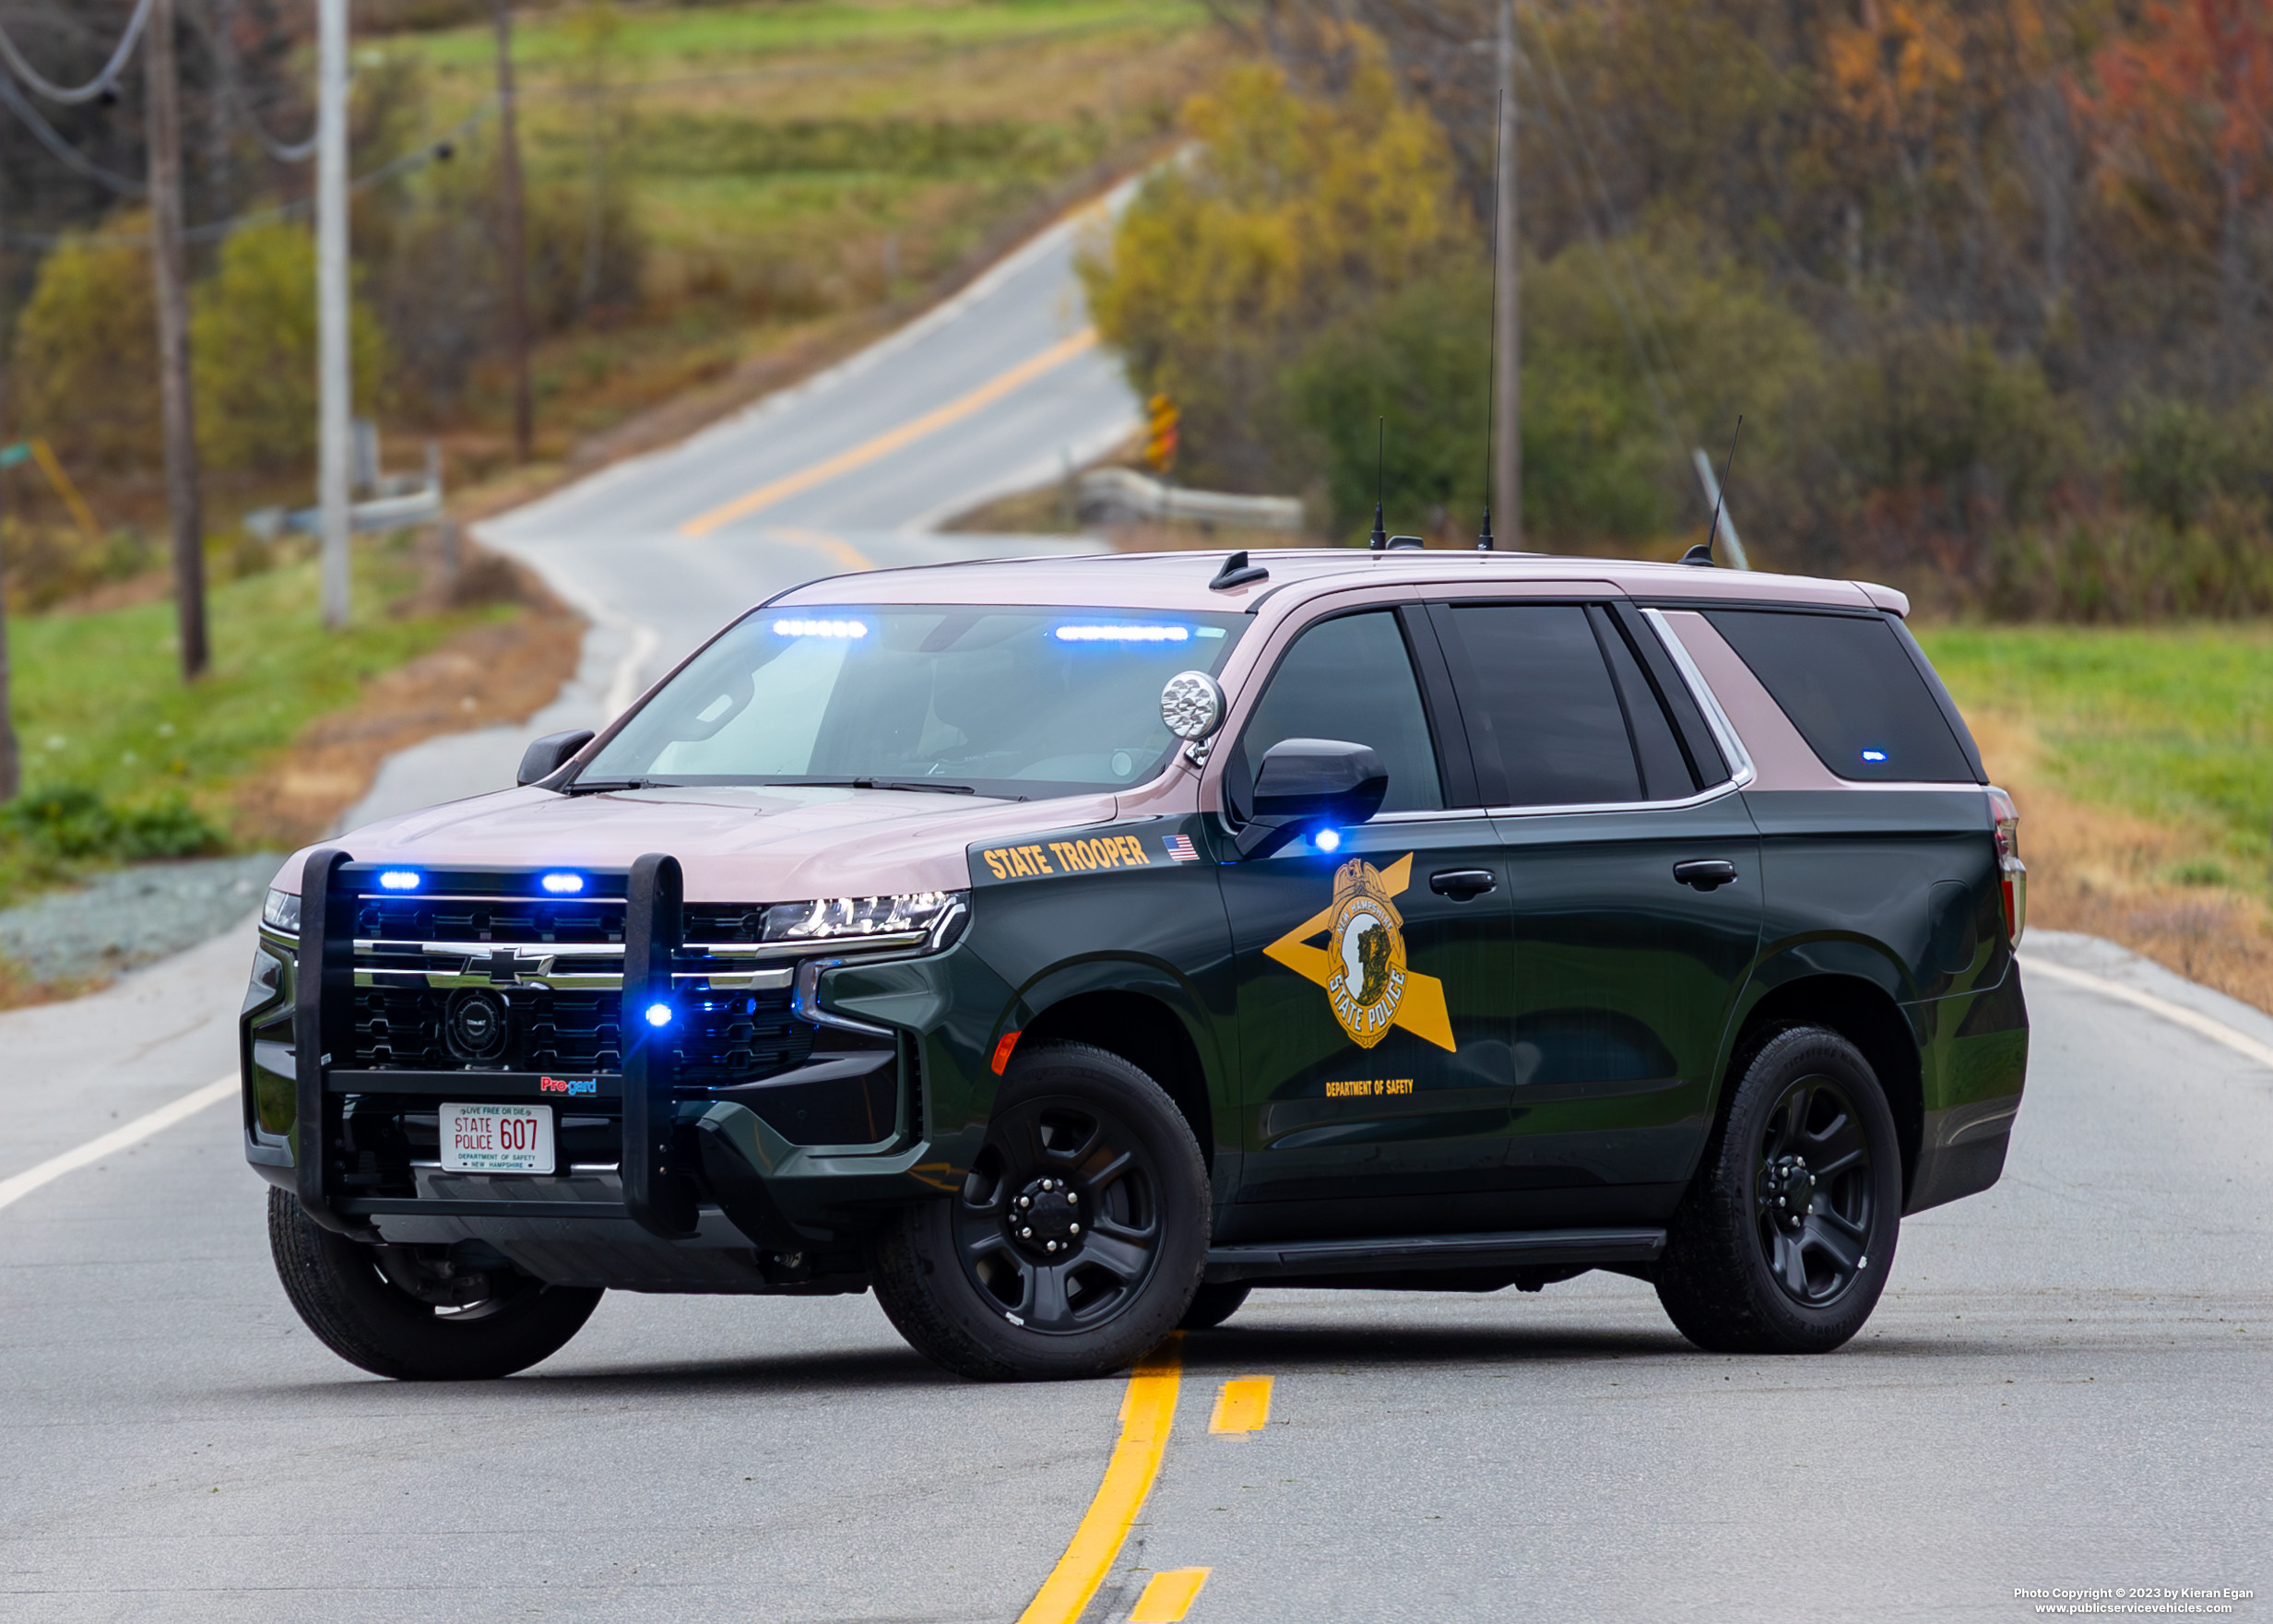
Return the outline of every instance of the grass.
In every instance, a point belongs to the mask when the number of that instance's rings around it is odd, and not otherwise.
[[[356,556],[356,616],[348,630],[330,634],[320,623],[316,564],[301,562],[219,586],[209,595],[212,670],[194,685],[180,681],[172,602],[164,600],[97,612],[48,614],[11,622],[13,706],[27,793],[75,787],[130,807],[178,794],[225,824],[229,788],[291,742],[314,717],[353,705],[366,680],[424,654],[469,623],[513,615],[509,606],[420,615],[394,612],[419,582],[418,567],[406,550],[369,543]],[[68,876],[10,842],[0,853],[0,897]]]
[[[2024,717],[2041,746],[2041,771],[2048,783],[2074,800],[2108,806],[2152,821],[2195,831],[2208,848],[2190,859],[2189,884],[2217,883],[2212,871],[2263,880],[2273,851],[2273,626],[2205,624],[2144,630],[2042,626],[1927,630],[1921,639],[1962,707]]]
[[[2273,851],[2273,626],[2229,622],[2140,629],[2047,626],[1921,628],[1920,637],[1978,734],[1992,777],[2013,791],[2022,814],[2021,850],[2030,871],[2030,919],[2037,925],[2103,935],[2232,995],[2273,1011],[2273,890],[2267,872]]]

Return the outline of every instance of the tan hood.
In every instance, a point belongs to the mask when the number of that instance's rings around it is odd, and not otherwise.
[[[356,859],[435,867],[477,866],[624,868],[644,852],[663,851],[680,859],[690,902],[765,902],[961,889],[971,883],[965,848],[975,842],[1109,821],[1116,815],[1116,797],[1105,794],[1025,802],[906,791],[713,787],[566,797],[535,788],[511,789],[438,806],[373,824],[326,843]],[[276,884],[297,892],[305,850],[288,861]]]

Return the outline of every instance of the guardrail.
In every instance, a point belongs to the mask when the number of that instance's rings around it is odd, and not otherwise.
[[[1176,486],[1126,468],[1104,468],[1083,474],[1077,483],[1076,511],[1081,522],[1108,524],[1148,520],[1209,523],[1241,528],[1299,532],[1304,525],[1301,502],[1295,498],[1243,495],[1192,490]]]

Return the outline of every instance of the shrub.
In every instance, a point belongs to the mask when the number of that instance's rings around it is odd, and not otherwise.
[[[0,810],[0,828],[19,837],[43,856],[61,859],[126,861],[194,856],[219,849],[225,836],[176,791],[136,806],[119,806],[84,787],[64,785],[30,792]]]
[[[273,221],[242,227],[223,243],[214,273],[194,291],[191,337],[200,449],[215,470],[303,471],[314,462],[318,417],[316,264],[313,235],[302,223]],[[351,371],[358,409],[368,414],[379,397],[390,366],[383,336],[369,304],[357,299],[351,312]]]
[[[65,462],[83,472],[143,468],[160,460],[162,444],[158,391],[153,273],[148,247],[121,238],[149,229],[146,212],[116,215],[95,234],[71,233],[45,257],[18,323],[12,355],[18,414],[25,432],[47,435]]]

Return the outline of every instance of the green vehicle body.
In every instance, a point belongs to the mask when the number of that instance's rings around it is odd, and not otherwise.
[[[804,1293],[859,1288],[862,1239],[888,1210],[956,1191],[982,1149],[1007,1061],[1023,1049],[1064,1041],[1113,1050],[1159,1083],[1191,1124],[1213,1187],[1209,1280],[1390,1286],[1533,1284],[1597,1266],[1646,1274],[1707,1144],[1740,1044],[1778,1024],[1829,1025],[1864,1051],[1888,1096],[1900,1139],[1906,1214],[1985,1189],[1998,1178],[2024,1084],[2029,1026],[2014,951],[2026,892],[1963,724],[1917,658],[1972,770],[1973,782],[1841,779],[1706,618],[1714,610],[1838,615],[1899,628],[1900,596],[1851,585],[1591,561],[1338,552],[1264,555],[1275,580],[1213,591],[1200,555],[901,572],[814,584],[789,604],[999,602],[1242,611],[1254,619],[1222,672],[1229,721],[1136,794],[927,810],[939,839],[957,846],[968,917],[944,949],[813,954],[797,960],[791,1002],[811,1044],[801,1064],[733,1091],[676,1084],[656,1097],[658,1180],[675,1179],[693,1207],[663,1223],[632,1187],[632,1160],[529,1203],[536,1182],[500,1174],[484,1194],[410,1192],[345,1152],[342,1123],[373,1094],[337,1095],[339,1025],[308,1026],[321,944],[266,924],[242,1019],[247,1159],[331,1226],[367,1239],[492,1245],[540,1278],[636,1289]],[[1452,670],[1424,650],[1429,619],[1450,603],[1587,604],[1632,637],[1656,680],[1687,687],[1725,769],[1699,792],[1623,806],[1489,806],[1450,711],[1462,702]],[[1440,758],[1446,809],[1384,813],[1342,830],[1332,852],[1306,836],[1266,856],[1240,856],[1230,756],[1276,661],[1300,632],[1333,615],[1385,608],[1405,618]],[[872,1139],[816,1144],[779,1077],[811,1092],[861,1066]],[[415,848],[385,828],[336,842],[366,889],[372,863],[512,870],[441,835]],[[424,1097],[531,1099],[531,1079],[472,1071]],[[640,1078],[594,1073],[583,1100],[603,1141]],[[630,850],[587,845],[530,859],[630,877]],[[687,850],[686,908],[802,900],[803,892],[715,896]],[[1675,864],[1732,864],[1729,883],[1676,883]],[[540,784],[491,799],[551,815]],[[317,853],[294,859],[278,887],[302,887]],[[309,1065],[294,1023],[335,1050]],[[860,895],[906,889],[882,871]]]

